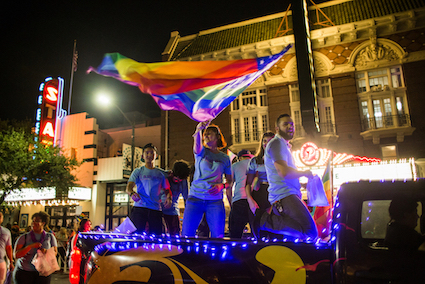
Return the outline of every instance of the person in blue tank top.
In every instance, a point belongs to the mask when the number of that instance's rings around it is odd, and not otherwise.
[[[224,237],[225,218],[225,210],[223,200],[223,190],[228,187],[232,180],[230,159],[225,153],[219,151],[227,145],[221,132],[218,126],[212,125],[208,126],[208,122],[199,123],[193,136],[194,140],[193,148],[195,159],[195,171],[193,180],[190,187],[189,196],[186,203],[183,221],[182,236],[194,237],[204,213],[211,233],[211,237],[216,238],[220,238]],[[225,176],[226,183],[222,182]]]
[[[164,194],[166,196],[164,204],[164,208],[169,208],[172,203],[172,196],[169,183],[165,176],[164,172],[153,165],[157,155],[157,149],[153,144],[149,143],[143,147],[143,158],[145,162],[144,166],[135,169],[132,173],[127,184],[126,191],[135,202],[132,211],[130,215],[130,219],[137,229],[136,233],[148,232],[157,235],[162,234],[162,223],[161,198]],[[132,189],[136,186],[136,192]],[[148,225],[148,230],[146,230],[146,225]]]
[[[263,210],[257,209],[254,225],[257,235],[258,229],[302,239],[310,238],[314,240],[317,236],[317,229],[310,213],[301,198],[301,194],[299,178],[303,176],[310,178],[314,175],[310,170],[304,171],[300,171],[296,168],[294,160],[291,153],[289,141],[294,137],[294,124],[292,119],[288,114],[283,114],[278,117],[276,121],[276,136],[268,142],[265,152],[264,159],[268,183],[269,201],[272,206],[271,212],[260,212]]]

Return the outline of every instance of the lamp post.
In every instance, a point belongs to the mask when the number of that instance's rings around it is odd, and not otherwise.
[[[130,120],[128,117],[121,109],[117,104],[113,103],[111,99],[107,96],[103,95],[100,95],[98,98],[99,101],[105,105],[112,104],[118,109],[127,121],[128,121],[132,128],[132,133],[131,152],[131,169],[130,174],[133,172],[134,168],[134,164],[135,144],[135,122]]]

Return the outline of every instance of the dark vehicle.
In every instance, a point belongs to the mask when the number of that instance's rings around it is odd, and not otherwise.
[[[162,236],[129,235],[110,233],[84,233],[79,236],[70,273],[70,283],[258,283],[425,283],[425,251],[415,251],[393,250],[383,245],[387,224],[390,220],[388,210],[391,200],[407,196],[415,198],[418,203],[418,213],[421,218],[416,229],[423,232],[424,228],[425,180],[404,182],[361,182],[344,184],[339,191],[334,207],[332,229],[331,235],[326,239],[302,241],[288,238],[253,240],[249,239],[235,240],[231,239],[177,238]]]

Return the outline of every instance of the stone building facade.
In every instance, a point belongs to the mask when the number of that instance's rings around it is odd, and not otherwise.
[[[425,104],[422,98],[425,93],[424,75],[425,67],[425,1],[405,0],[335,0],[309,6],[309,15],[314,64],[317,99],[321,132],[313,137],[304,132],[300,108],[295,48],[286,53],[280,61],[253,84],[213,121],[221,128],[231,150],[235,153],[242,149],[256,150],[263,131],[274,130],[274,122],[281,113],[290,113],[295,122],[296,135],[293,141],[293,149],[299,149],[304,142],[312,141],[318,145],[342,153],[379,158],[385,160],[414,157],[421,173],[425,158],[425,120],[422,116]],[[285,45],[294,44],[290,9],[284,12],[199,32],[193,35],[182,36],[176,31],[171,33],[170,39],[163,53],[163,61],[174,60],[226,60],[258,57],[278,53]],[[192,134],[197,124],[179,112],[162,112],[162,157],[166,160],[162,164],[171,166],[174,160],[183,159],[193,162],[192,147]]]

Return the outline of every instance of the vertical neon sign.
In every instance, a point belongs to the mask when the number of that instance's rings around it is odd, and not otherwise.
[[[40,84],[39,90],[40,94],[38,97],[37,102],[39,106],[36,112],[36,118],[35,131],[38,136],[39,141],[44,144],[51,145],[56,144],[56,137],[58,124],[59,120],[66,116],[66,111],[62,109],[63,92],[64,80],[59,77],[56,79],[50,77],[46,78],[44,83]]]

